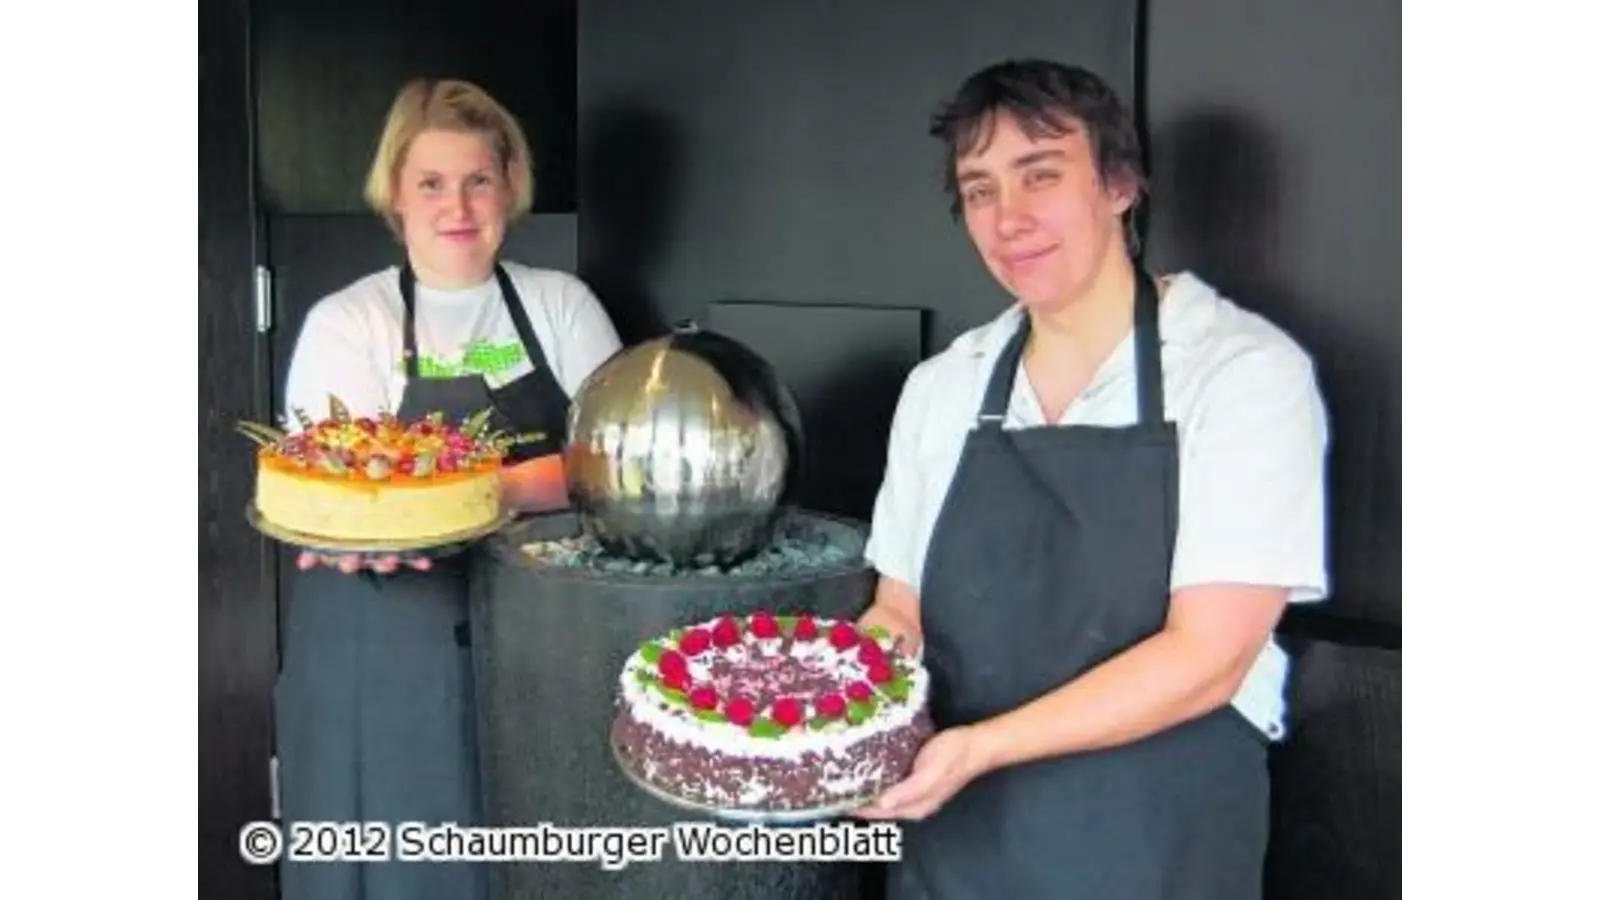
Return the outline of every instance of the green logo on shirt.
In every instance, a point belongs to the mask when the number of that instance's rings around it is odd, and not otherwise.
[[[493,383],[499,381],[500,377],[527,359],[525,348],[516,340],[496,345],[484,339],[477,339],[466,345],[458,361],[422,354],[418,359],[418,373],[421,378],[451,378],[478,375]]]

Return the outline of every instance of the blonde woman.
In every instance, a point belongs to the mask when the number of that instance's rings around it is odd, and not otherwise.
[[[503,480],[508,503],[528,511],[558,508],[567,503],[560,457],[568,400],[582,380],[620,347],[613,324],[587,286],[571,274],[528,267],[499,258],[507,225],[531,207],[535,179],[526,139],[515,119],[482,89],[462,81],[415,81],[403,87],[390,110],[369,175],[365,196],[404,247],[395,265],[361,278],[313,305],[298,340],[287,379],[285,419],[295,407],[320,414],[334,394],[358,417],[388,410],[406,419],[438,410],[455,419],[492,406],[495,427],[546,435],[540,443],[519,447]],[[474,823],[481,816],[464,569],[460,561],[303,557],[287,604],[282,669],[276,697],[282,805],[284,821]],[[285,863],[281,877],[284,900],[354,900],[358,898],[470,898],[487,896],[485,873],[477,865]]]

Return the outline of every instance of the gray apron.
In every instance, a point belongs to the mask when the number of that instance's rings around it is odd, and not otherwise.
[[[1157,287],[1142,271],[1134,311],[1139,420],[1129,427],[1079,426],[1003,430],[1002,425],[1029,331],[1027,316],[999,358],[931,538],[921,597],[926,660],[933,681],[933,715],[940,728],[972,723],[1021,706],[1161,630],[1168,610],[1179,479],[1176,431],[1164,417]],[[891,898],[1058,900],[1249,900],[1260,897],[1268,815],[1266,741],[1231,705],[1130,745],[1014,766],[976,779],[926,821],[905,824],[904,861],[890,871]]]
[[[286,602],[282,668],[275,695],[282,817],[285,824],[296,821],[480,824],[482,813],[469,635],[465,560],[459,556],[435,561],[431,571],[349,575],[324,567],[297,573]],[[402,264],[399,283],[405,307],[404,345],[407,385],[397,415],[407,420],[438,411],[457,421],[492,405],[491,427],[546,434],[542,442],[515,447],[510,463],[559,450],[562,446],[568,397],[553,377],[516,289],[502,267],[495,267],[501,293],[534,370],[492,392],[480,376],[439,379],[418,378],[413,272]],[[458,863],[404,863],[388,861],[364,865],[335,863],[280,865],[283,900],[472,900],[489,896],[483,867]]]

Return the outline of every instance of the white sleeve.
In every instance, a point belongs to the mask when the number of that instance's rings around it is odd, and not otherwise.
[[[917,447],[924,420],[926,370],[920,367],[911,372],[902,390],[892,422],[884,477],[876,497],[869,536],[864,552],[865,559],[882,575],[903,582],[920,592],[920,574],[917,570],[914,542],[920,530],[916,526],[921,504],[922,475],[919,471]]]
[[[563,279],[562,318],[556,323],[558,331],[555,337],[557,359],[552,361],[557,379],[569,397],[574,395],[583,382],[591,373],[620,349],[620,340],[613,323],[592,291],[583,281],[572,275]]]
[[[330,395],[337,397],[354,416],[375,416],[387,407],[390,380],[379,362],[378,337],[348,305],[324,300],[314,305],[308,313],[298,337],[286,378],[283,414],[286,427],[292,432],[300,429],[293,410],[301,409],[314,421],[328,416]]]
[[[1226,582],[1289,588],[1291,602],[1316,601],[1327,597],[1325,468],[1328,437],[1326,415],[1310,360],[1296,348],[1278,346],[1249,353],[1232,361],[1215,376],[1187,429],[1179,472],[1180,502],[1171,588]]]

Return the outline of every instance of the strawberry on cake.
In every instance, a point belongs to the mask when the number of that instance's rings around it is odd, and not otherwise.
[[[863,803],[909,774],[919,748],[933,732],[928,712],[928,675],[919,662],[893,648],[886,633],[864,630],[847,621],[775,615],[765,611],[746,616],[725,616],[677,630],[646,643],[626,660],[621,675],[612,737],[620,762],[637,778],[675,798],[719,810],[749,812],[798,811]]]

